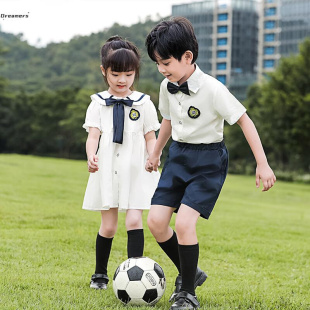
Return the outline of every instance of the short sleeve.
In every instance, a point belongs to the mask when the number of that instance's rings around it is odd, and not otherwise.
[[[102,131],[101,127],[100,110],[100,104],[97,102],[96,101],[92,101],[89,106],[86,113],[85,122],[82,127],[86,129],[87,132],[89,132],[89,128],[91,127],[95,127]]]
[[[161,84],[160,88],[159,99],[159,110],[163,118],[168,119],[166,120],[171,120],[168,95],[167,87],[167,83],[165,79]]]
[[[144,135],[151,131],[157,131],[160,127],[160,122],[159,124],[157,113],[154,105],[152,101],[151,100],[147,100],[144,104],[144,120],[143,129]]]
[[[242,115],[246,112],[246,108],[230,93],[226,86],[225,86],[219,82],[218,87],[215,91],[214,104],[214,108],[220,116],[224,119],[231,125],[232,125],[238,121]]]

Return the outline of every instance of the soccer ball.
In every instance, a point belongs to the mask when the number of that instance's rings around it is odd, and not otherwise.
[[[123,304],[136,305],[153,305],[158,302],[163,295],[166,288],[166,279],[162,268],[153,260],[147,257],[140,257],[136,258],[129,258],[118,266],[113,277],[113,289],[116,296]]]

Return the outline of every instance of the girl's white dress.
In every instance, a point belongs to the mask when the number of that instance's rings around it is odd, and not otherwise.
[[[148,155],[146,148],[145,134],[151,131],[157,131],[160,126],[155,108],[149,96],[139,92],[135,91],[128,97],[134,101],[132,107],[124,106],[124,121],[123,144],[113,143],[113,106],[106,106],[105,100],[112,95],[107,91],[102,92],[91,96],[92,100],[87,110],[85,122],[82,127],[89,131],[89,127],[95,127],[99,129],[101,134],[98,153],[99,161],[99,171],[90,174],[84,198],[83,209],[92,210],[108,210],[111,208],[119,208],[120,212],[129,209],[149,209],[152,197],[159,180],[159,172],[154,172],[150,173],[145,170],[145,165]]]

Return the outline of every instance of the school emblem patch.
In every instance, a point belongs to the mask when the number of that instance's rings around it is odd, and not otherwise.
[[[129,114],[129,118],[134,121],[138,120],[140,117],[140,112],[138,110],[132,109],[131,109]]]
[[[191,118],[195,119],[199,117],[200,115],[200,111],[199,109],[192,106],[190,106],[188,110],[188,116]]]

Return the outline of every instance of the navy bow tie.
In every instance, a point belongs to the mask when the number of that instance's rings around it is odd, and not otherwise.
[[[133,103],[133,100],[129,99],[116,99],[111,97],[106,99],[105,98],[106,106],[109,106],[114,105],[113,110],[113,131],[114,129],[113,138],[113,142],[117,143],[122,144],[123,140],[124,119],[124,105],[131,107]]]
[[[180,91],[187,95],[190,95],[188,87],[188,85],[187,81],[185,82],[179,86],[176,85],[170,82],[168,82],[167,87],[168,91],[172,94],[176,94],[179,90]]]

